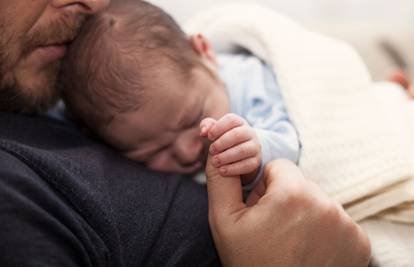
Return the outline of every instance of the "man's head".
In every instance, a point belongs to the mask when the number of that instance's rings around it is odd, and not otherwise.
[[[29,113],[45,109],[56,99],[58,94],[55,85],[60,62],[65,53],[66,45],[74,39],[85,15],[98,12],[108,5],[109,0],[0,0],[0,111],[8,111]]]
[[[214,54],[205,38],[200,35],[188,37],[171,17],[159,8],[143,1],[124,0],[114,3],[104,12],[87,21],[78,38],[71,47],[63,69],[63,92],[65,100],[73,114],[107,142],[132,159],[144,162],[154,170],[181,172],[191,172],[200,167],[205,147],[199,135],[198,124],[203,117],[217,118],[228,112],[228,104],[224,86],[217,74]]]

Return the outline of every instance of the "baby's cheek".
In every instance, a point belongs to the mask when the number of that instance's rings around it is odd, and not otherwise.
[[[145,157],[143,157],[143,156],[139,154],[134,151],[132,152],[123,153],[124,156],[134,161],[142,163],[145,162]]]
[[[179,161],[168,152],[164,152],[156,155],[152,160],[147,163],[147,167],[153,170],[158,171],[164,172],[181,173],[189,173],[180,165]]]
[[[147,163],[147,167],[153,170],[165,172],[173,172],[174,170],[174,165],[175,165],[173,161],[174,159],[168,154],[170,153],[162,152],[156,155],[148,162]]]

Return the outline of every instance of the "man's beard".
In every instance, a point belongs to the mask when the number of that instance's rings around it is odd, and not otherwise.
[[[0,78],[2,79],[0,85],[0,111],[29,114],[43,112],[49,108],[55,103],[56,103],[60,96],[60,92],[57,88],[56,81],[60,67],[60,62],[54,62],[47,67],[43,72],[44,72],[46,82],[44,84],[41,88],[29,88],[26,86],[21,85],[11,76],[6,75]]]
[[[55,103],[60,96],[60,92],[56,85],[61,63],[60,61],[53,62],[41,70],[41,75],[36,75],[37,81],[33,83],[27,82],[27,80],[19,80],[13,71],[11,56],[9,52],[10,46],[7,42],[0,40],[0,111],[14,112],[19,113],[36,113],[45,111]],[[20,60],[24,59],[32,53],[37,48],[41,46],[58,44],[65,44],[71,41],[75,38],[84,19],[83,15],[68,15],[46,26],[38,27],[28,34],[23,41],[23,45],[20,57]],[[4,36],[5,29],[0,24],[0,39]]]

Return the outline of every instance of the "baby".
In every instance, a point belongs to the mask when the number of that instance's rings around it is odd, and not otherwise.
[[[71,47],[62,71],[64,99],[71,113],[93,132],[128,158],[143,163],[153,170],[182,173],[193,173],[201,169],[208,153],[212,155],[213,164],[223,176],[241,175],[243,184],[247,187],[254,185],[260,177],[264,165],[273,159],[285,158],[298,162],[299,142],[297,134],[288,117],[275,76],[270,67],[255,57],[246,53],[216,56],[206,38],[199,34],[188,37],[171,17],[159,8],[144,1],[120,0],[112,3],[108,10],[90,19]]]

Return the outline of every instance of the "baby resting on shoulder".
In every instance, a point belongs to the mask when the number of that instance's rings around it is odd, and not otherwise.
[[[205,37],[201,35],[187,36],[170,16],[159,8],[144,1],[125,0],[113,2],[109,9],[89,20],[70,49],[62,74],[64,99],[71,113],[93,132],[130,159],[143,163],[153,170],[182,173],[194,173],[202,168],[208,153],[212,155],[213,164],[223,176],[241,175],[244,186],[253,186],[260,177],[264,165],[273,159],[286,158],[296,162],[299,154],[299,141],[296,131],[289,120],[275,75],[271,69],[256,57],[246,54],[222,55],[216,56]]]

